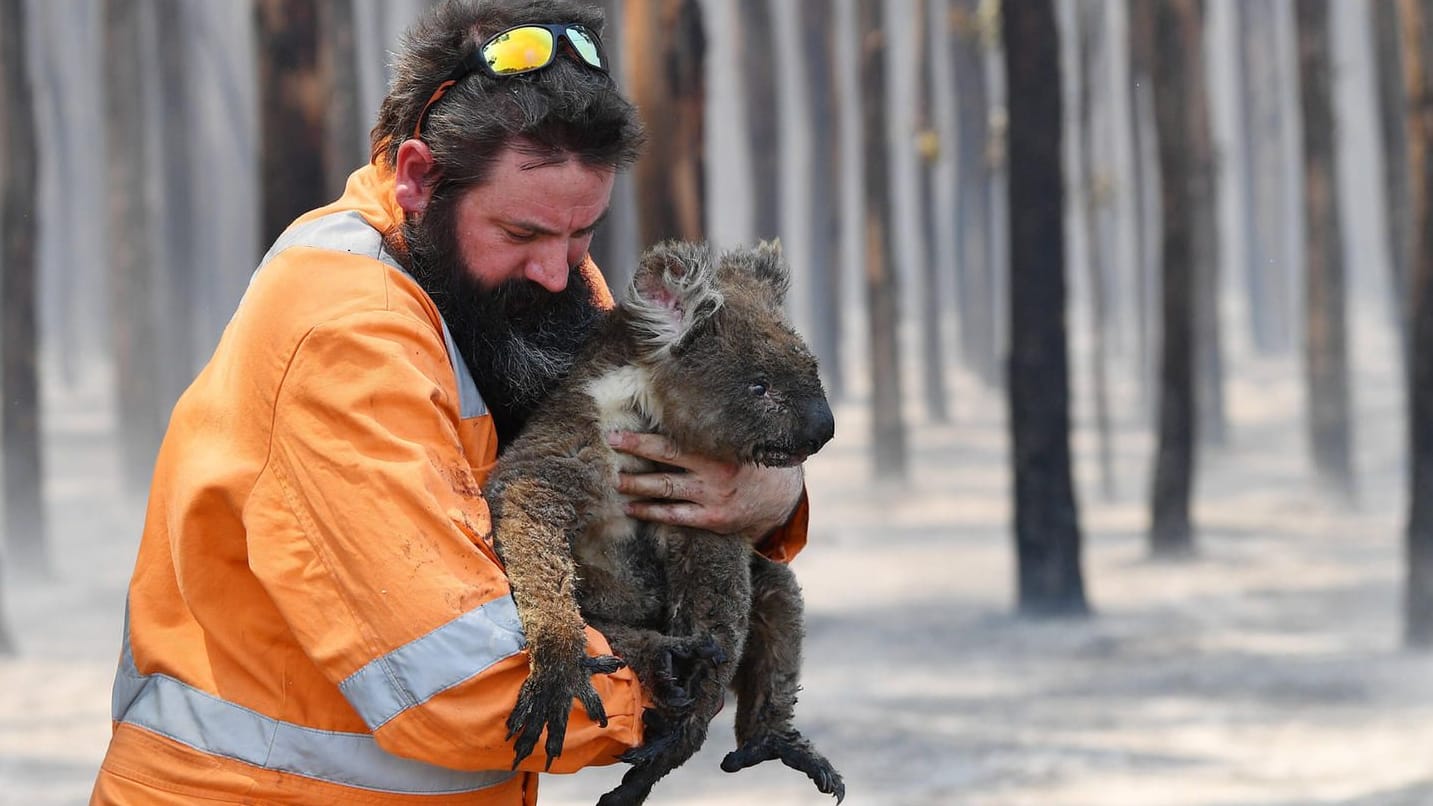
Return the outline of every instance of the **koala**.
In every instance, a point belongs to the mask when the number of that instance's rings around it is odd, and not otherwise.
[[[496,523],[493,541],[504,561],[530,651],[530,672],[508,721],[509,737],[515,737],[515,765],[532,752],[545,728],[548,766],[560,752],[574,698],[593,720],[605,725],[606,715],[590,678],[629,665],[656,703],[643,713],[646,741],[621,757],[632,766],[598,806],[642,804],[656,782],[699,750],[729,687],[737,691],[736,748],[722,760],[729,773],[775,758],[809,776],[821,792],[844,798],[844,782],[832,765],[791,725],[799,684],[803,630],[801,592],[790,569],[759,555],[743,538],[639,521],[626,516],[616,485],[618,472],[653,471],[655,464],[611,449],[605,435],[616,430],[662,433],[684,450],[732,462],[785,466],[800,464],[834,436],[834,420],[810,351],[788,323],[782,307],[790,277],[776,243],[721,254],[701,243],[666,242],[645,252],[622,304],[604,318],[565,379],[501,456],[484,489]],[[605,634],[619,657],[587,655],[584,623]]]

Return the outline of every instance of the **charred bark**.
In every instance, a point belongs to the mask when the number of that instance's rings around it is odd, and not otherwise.
[[[1385,214],[1385,234],[1389,251],[1389,300],[1405,361],[1409,353],[1412,250],[1414,246],[1411,185],[1418,178],[1410,176],[1409,143],[1409,112],[1404,83],[1402,35],[1397,5],[1392,2],[1371,2],[1373,20],[1380,138],[1382,143]]]
[[[147,91],[141,54],[152,8],[145,0],[108,0],[104,6],[105,94],[109,277],[110,315],[118,412],[121,472],[127,491],[138,494],[147,489],[155,456],[164,431],[168,410],[160,404],[155,378],[160,378],[158,317],[151,310],[151,296],[164,279],[153,243],[158,230],[147,184],[157,169],[147,153],[142,99]]]
[[[705,95],[704,65],[706,44],[700,6],[697,0],[627,0],[624,10],[626,73],[630,78],[631,97],[639,110],[648,138],[645,153],[635,168],[641,244],[652,244],[670,238],[697,239],[705,237],[704,117]]]
[[[1130,62],[1129,87],[1130,128],[1133,169],[1135,252],[1134,282],[1135,286],[1136,372],[1142,418],[1149,420],[1153,406],[1156,364],[1151,343],[1154,338],[1150,312],[1157,304],[1153,289],[1156,264],[1154,249],[1157,209],[1152,203],[1148,189],[1157,166],[1157,132],[1152,139],[1154,119],[1154,6],[1145,0],[1131,0],[1127,6]]]
[[[867,295],[872,393],[873,450],[876,476],[883,481],[902,481],[908,476],[908,461],[897,333],[899,296],[895,268],[888,175],[888,144],[885,81],[887,44],[881,0],[860,0],[858,7],[858,29],[860,37],[865,237],[865,280]]]
[[[356,22],[356,11],[353,0],[324,0],[319,7],[321,36],[320,69],[329,88],[329,95],[326,106],[324,154],[325,198],[336,198],[342,194],[348,175],[369,162],[368,133],[369,125],[360,100]]]
[[[1342,233],[1338,212],[1339,188],[1336,167],[1336,131],[1332,103],[1331,35],[1328,0],[1296,0],[1305,180],[1304,192],[1307,276],[1306,289],[1305,363],[1307,387],[1307,414],[1311,451],[1318,480],[1343,498],[1352,499],[1354,492],[1345,298],[1346,294]]]
[[[829,395],[834,402],[844,396],[846,384],[841,352],[842,314],[842,281],[840,267],[841,222],[839,196],[839,178],[845,169],[842,165],[839,112],[840,99],[835,74],[838,49],[835,40],[836,27],[828,0],[802,0],[802,45],[808,59],[808,110],[810,119],[812,167],[809,186],[810,224],[810,265],[814,276],[810,284],[812,320],[811,344],[820,364]]]
[[[945,385],[945,358],[941,328],[944,313],[941,270],[943,264],[938,255],[935,184],[937,167],[940,159],[940,137],[932,117],[935,100],[933,96],[930,57],[930,30],[923,23],[930,20],[930,4],[925,0],[916,0],[915,16],[918,21],[913,57],[918,75],[916,134],[919,170],[920,223],[925,257],[921,269],[921,281],[924,287],[921,297],[921,357],[926,409],[931,421],[941,423],[950,421]]]
[[[1155,100],[1161,174],[1162,246],[1162,335],[1159,394],[1158,443],[1152,493],[1151,552],[1157,556],[1180,556],[1194,551],[1190,507],[1195,460],[1194,307],[1196,170],[1193,158],[1192,84],[1202,69],[1202,4],[1196,0],[1175,0],[1157,5],[1155,13]]]
[[[777,66],[775,57],[778,46],[771,13],[770,0],[740,0],[739,33],[741,54],[739,58],[744,94],[753,196],[751,210],[752,232],[755,238],[766,240],[778,238],[783,233],[780,188],[780,108],[776,94]]]
[[[331,87],[320,60],[319,8],[316,0],[255,0],[255,5],[261,144],[261,207],[260,252],[264,251],[296,217],[329,201],[326,161],[327,106]]]
[[[954,230],[957,266],[956,289],[961,355],[966,366],[989,385],[998,386],[1000,376],[995,316],[994,267],[991,245],[991,218],[994,182],[991,160],[990,99],[986,83],[985,55],[990,43],[988,30],[978,8],[979,0],[953,0],[949,22],[953,71],[957,98],[956,204]]]
[[[637,217],[635,194],[632,175],[626,171],[618,175],[615,182],[608,214],[603,223],[594,234],[590,250],[591,257],[601,271],[609,287],[619,294],[627,285],[636,267],[638,247],[636,240]],[[620,88],[628,86],[624,65],[624,48],[621,34],[625,30],[623,0],[602,0],[605,22],[602,34],[604,49]]]
[[[1090,320],[1092,343],[1091,367],[1101,492],[1106,500],[1114,500],[1116,489],[1113,462],[1113,436],[1111,432],[1108,366],[1108,338],[1110,322],[1107,285],[1109,280],[1112,239],[1106,222],[1110,214],[1111,195],[1108,170],[1096,154],[1096,142],[1100,134],[1094,112],[1093,101],[1103,40],[1104,4],[1101,0],[1082,0],[1077,7],[1076,21],[1079,51],[1078,94],[1083,193],[1091,310]]]
[[[4,449],[3,477],[5,544],[7,555],[23,573],[48,575],[46,516],[43,497],[42,431],[37,358],[37,238],[39,230],[39,147],[32,77],[26,57],[25,0],[5,0],[0,6],[0,90],[3,94],[0,117],[4,124],[4,139],[0,143],[0,176],[5,177],[0,217],[0,299],[4,311],[0,379],[3,402],[0,411],[0,442]],[[7,622],[0,606],[0,654],[8,654],[14,647],[6,631]]]
[[[1235,5],[1238,15],[1241,92],[1240,137],[1245,166],[1242,182],[1246,282],[1249,302],[1250,331],[1255,348],[1265,354],[1287,352],[1292,345],[1287,257],[1282,241],[1289,211],[1284,197],[1284,164],[1280,156],[1284,149],[1285,127],[1279,96],[1284,72],[1278,62],[1279,49],[1275,47],[1280,6],[1273,0],[1243,0]]]
[[[1066,284],[1064,274],[1062,131],[1058,37],[1051,0],[1023,0],[1005,5],[1002,27],[1009,102],[1010,212],[1010,245],[1011,251],[1009,397],[1015,496],[1015,522],[1020,612],[1038,615],[1082,614],[1088,612],[1080,565],[1081,536],[1071,474],[1069,439],[1069,380],[1066,335]]]
[[[1410,467],[1409,510],[1406,533],[1405,643],[1422,648],[1433,646],[1433,234],[1433,204],[1421,206],[1410,277],[1412,324],[1408,371]],[[1407,97],[1413,101],[1412,135],[1425,151],[1433,142],[1433,109],[1424,100],[1433,84],[1433,61],[1419,56],[1407,74]],[[1415,13],[1405,16],[1406,33],[1416,38],[1418,54],[1433,53],[1433,0],[1417,0]],[[1421,173],[1413,177],[1425,198],[1433,198],[1433,171],[1427,161],[1421,162]]]

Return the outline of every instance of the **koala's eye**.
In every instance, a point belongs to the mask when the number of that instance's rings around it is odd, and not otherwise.
[[[768,384],[764,381],[757,381],[749,385],[749,390],[753,397],[764,397],[768,391]]]

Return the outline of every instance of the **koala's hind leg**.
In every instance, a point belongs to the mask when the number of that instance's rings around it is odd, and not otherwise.
[[[710,721],[720,709],[746,639],[750,610],[749,546],[739,538],[716,535],[698,530],[678,529],[666,539],[670,614],[668,630],[674,635],[714,641],[722,659],[689,663],[676,679],[692,702],[685,708],[655,707],[644,713],[645,743],[623,755],[623,760],[633,764],[618,787],[602,797],[598,806],[634,806],[643,802],[655,783],[698,751],[706,739]]]
[[[792,726],[800,676],[803,635],[803,603],[797,581],[789,568],[759,555],[752,555],[752,613],[748,638],[733,683],[738,700],[735,724],[738,748],[723,759],[722,768],[730,773],[775,758],[809,776],[821,792],[835,795],[839,802],[844,796],[844,783],[835,768]]]

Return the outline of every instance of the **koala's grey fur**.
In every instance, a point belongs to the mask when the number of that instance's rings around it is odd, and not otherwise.
[[[732,462],[796,465],[831,439],[835,426],[812,355],[787,322],[782,306],[789,276],[777,246],[766,244],[717,256],[704,244],[668,242],[645,253],[623,303],[605,318],[568,377],[502,456],[484,491],[496,523],[495,541],[504,560],[528,641],[532,669],[509,721],[518,761],[530,754],[545,727],[548,763],[559,754],[574,697],[601,723],[607,718],[589,676],[630,665],[657,703],[644,714],[646,742],[623,757],[634,765],[600,806],[643,803],[655,782],[698,750],[729,685],[737,690],[737,748],[722,763],[729,772],[776,758],[810,776],[822,792],[845,796],[840,775],[791,724],[797,694],[803,631],[801,595],[791,570],[756,553],[743,538],[637,521],[626,516],[616,485],[618,471],[650,471],[652,463],[612,450],[605,434],[619,430],[663,433],[684,451]],[[583,621],[603,632],[621,658],[587,656]]]

